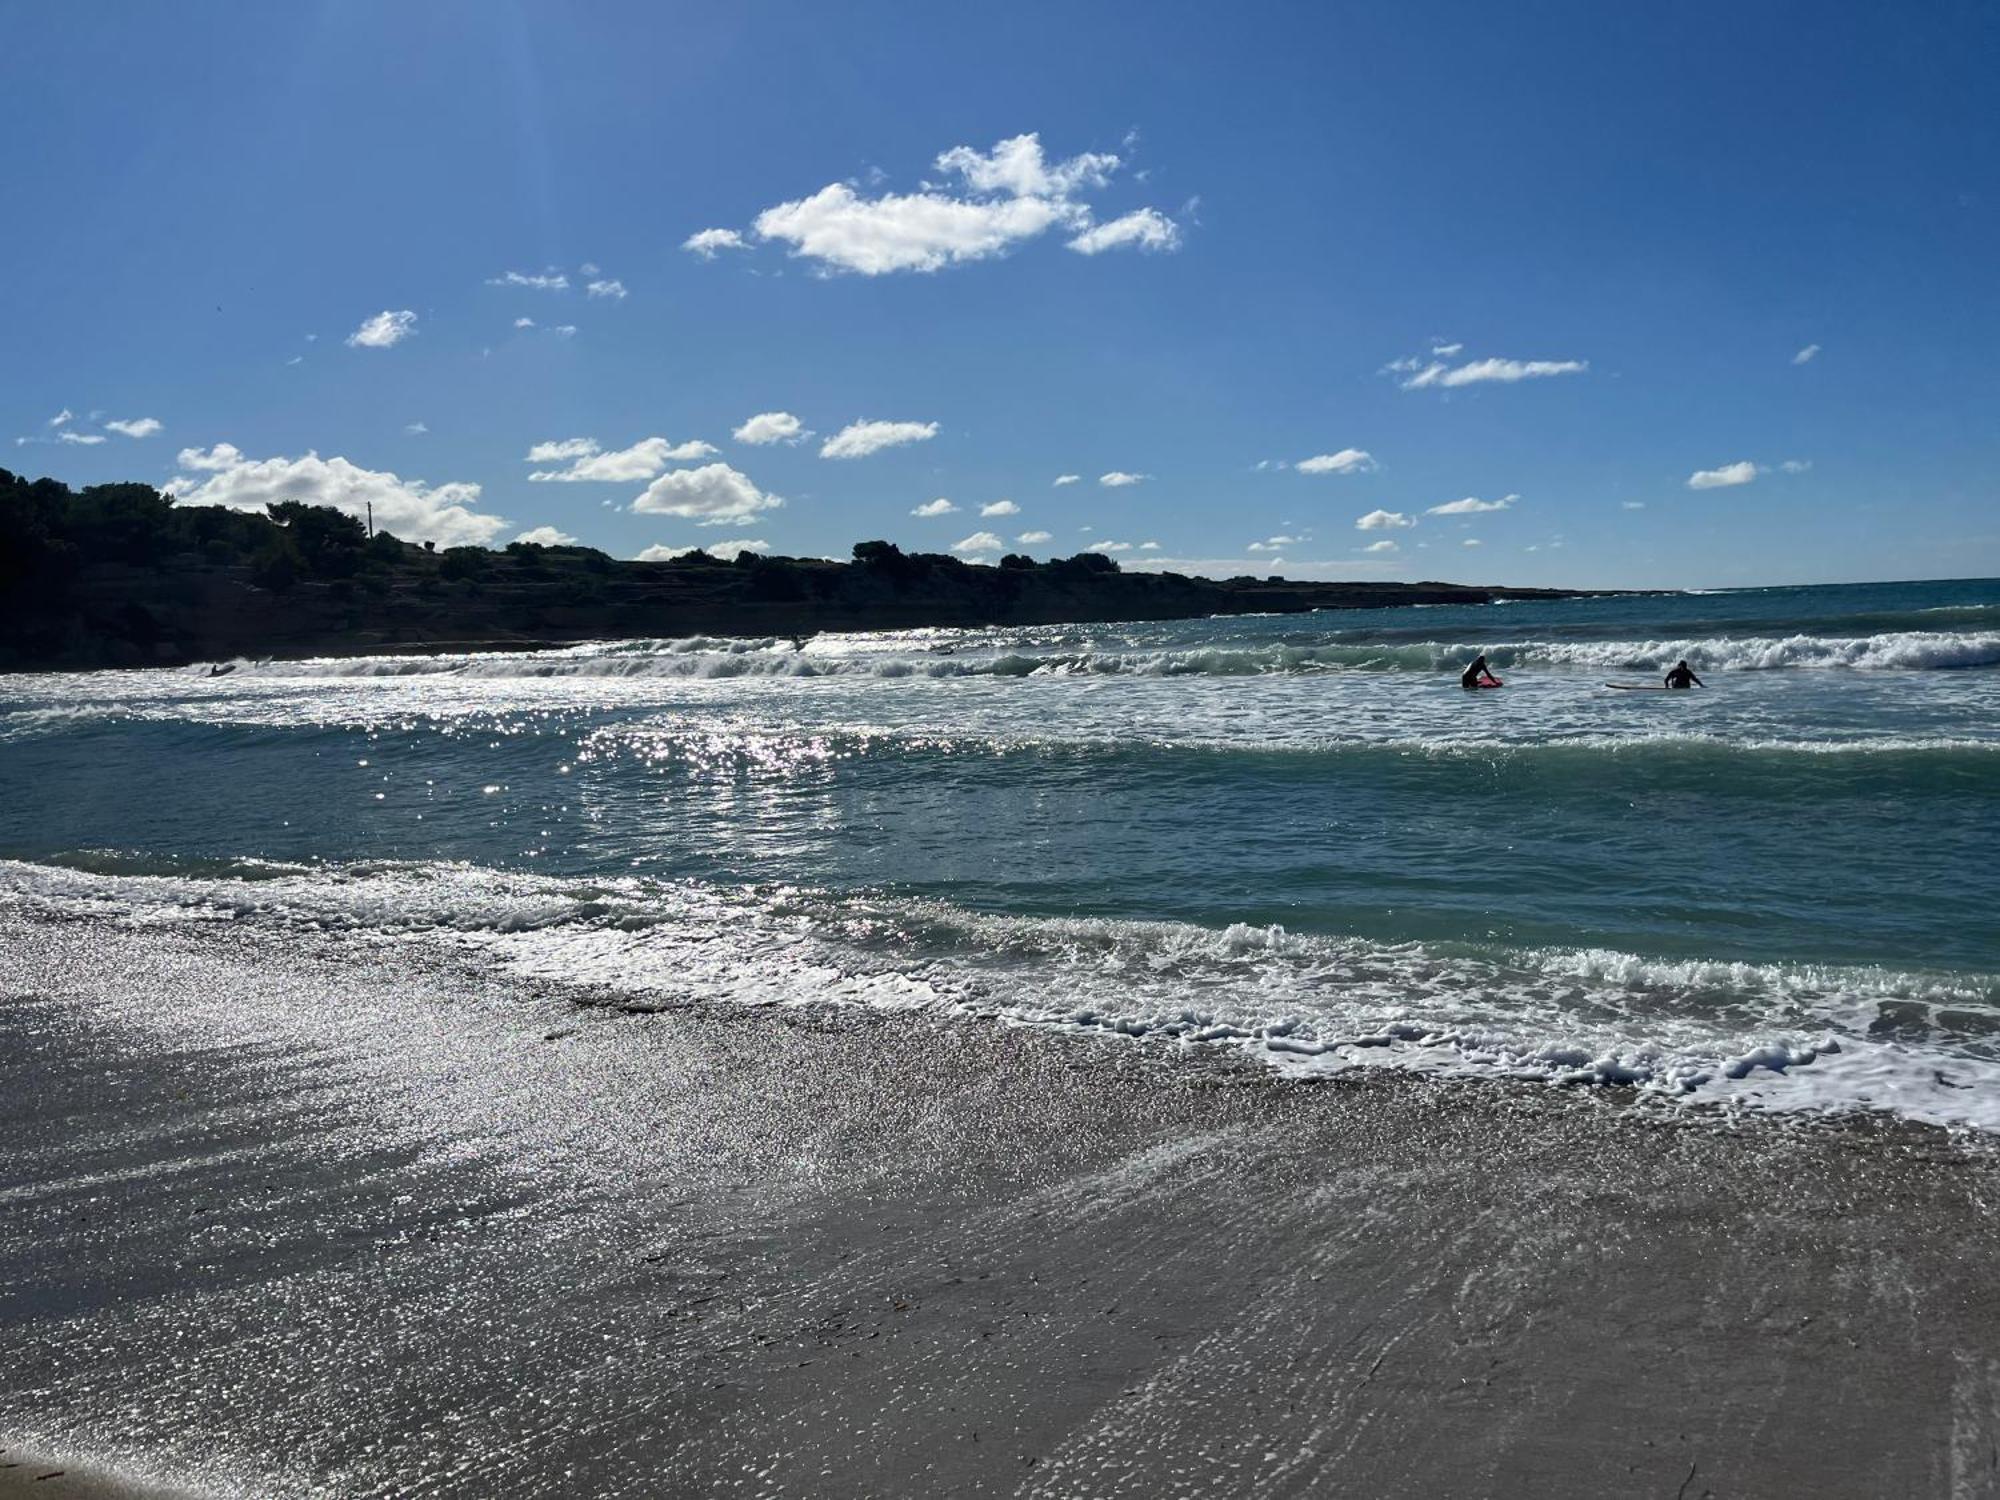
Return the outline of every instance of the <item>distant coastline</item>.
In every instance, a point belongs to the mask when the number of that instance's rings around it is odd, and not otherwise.
[[[729,562],[698,552],[661,562],[621,561],[593,548],[516,542],[503,550],[417,546],[330,508],[284,502],[263,513],[179,505],[145,484],[104,485],[73,492],[54,480],[29,481],[0,469],[0,672],[165,666],[232,659],[539,648],[595,640],[644,637],[806,635],[829,631],[1079,623],[1576,597],[1613,592],[1419,582],[1317,582],[1246,576],[1221,581],[1166,572],[1128,573],[1097,552],[1043,562],[1012,554],[993,567],[873,541],[856,544],[851,562],[745,554]]]

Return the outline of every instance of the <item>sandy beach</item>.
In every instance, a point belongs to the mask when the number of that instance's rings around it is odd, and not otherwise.
[[[332,936],[284,942],[227,924],[189,935],[11,916],[0,949],[0,1131],[6,1138],[0,1310],[9,1348],[0,1430],[29,1450],[208,1495],[1474,1495],[1984,1495],[2000,1493],[2000,1291],[1990,1277],[1997,1167],[1936,1131],[1903,1126],[1802,1127],[1665,1114],[1605,1092],[1374,1078],[1302,1085],[1133,1043],[828,1008],[619,1010],[447,961]],[[8,1469],[0,1494],[43,1492]]]

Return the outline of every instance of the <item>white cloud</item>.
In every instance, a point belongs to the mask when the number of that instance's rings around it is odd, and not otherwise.
[[[711,456],[718,451],[711,445],[696,439],[675,445],[655,435],[622,450],[603,451],[593,439],[582,438],[539,444],[530,450],[528,462],[573,460],[567,469],[533,471],[527,476],[531,482],[626,482],[649,478],[661,472],[669,463],[688,462]]]
[[[953,544],[951,550],[960,553],[980,553],[1000,550],[1005,547],[1005,542],[1001,537],[990,531],[983,530],[974,533]]]
[[[1453,367],[1438,359],[1424,365],[1415,360],[1397,360],[1386,369],[1407,376],[1399,383],[1403,389],[1455,388],[1480,383],[1495,382],[1506,383],[1585,372],[1589,362],[1580,360],[1523,360],[1488,358]]]
[[[1290,462],[1282,459],[1261,459],[1253,467],[1254,471],[1261,471],[1285,470],[1291,467]]]
[[[1129,551],[1131,546],[1130,542],[1105,540],[1092,544],[1086,549],[1091,552],[1107,554]]]
[[[823,444],[819,454],[824,458],[847,459],[864,457],[887,448],[928,440],[936,435],[938,423],[859,420],[850,424]]]
[[[1120,471],[1110,471],[1100,476],[1098,482],[1102,487],[1120,488],[1136,485],[1151,477],[1145,474]]]
[[[564,546],[573,545],[577,542],[577,538],[561,531],[551,525],[545,525],[518,533],[514,540],[518,542],[537,544],[544,546]]]
[[[1121,163],[1115,155],[1089,152],[1063,161],[1049,161],[1035,133],[1002,140],[988,153],[960,145],[937,156],[934,169],[956,183],[922,183],[916,192],[864,196],[853,183],[835,182],[807,197],[778,204],[758,214],[753,228],[760,239],[787,242],[791,255],[817,261],[820,271],[878,275],[901,271],[934,272],[947,266],[987,259],[1059,226],[1076,232],[1071,247],[1090,255],[1122,244],[1164,250],[1178,241],[1178,228],[1155,210],[1145,208],[1098,227],[1081,195],[1104,186]],[[742,242],[736,238],[687,245],[701,254]]]
[[[702,525],[727,525],[783,505],[783,498],[760,491],[746,475],[720,462],[689,470],[677,470],[661,475],[631,504],[634,512],[680,516]]]
[[[57,432],[56,437],[59,442],[72,445],[93,446],[104,443],[106,439],[100,434],[83,433],[68,427]]]
[[[1446,516],[1476,514],[1503,511],[1511,508],[1520,497],[1516,494],[1509,494],[1497,500],[1489,501],[1470,496],[1428,508],[1425,514]]]
[[[725,561],[733,561],[744,553],[766,553],[771,549],[767,540],[739,538],[715,542],[697,547],[674,547],[663,544],[648,545],[635,559],[641,561],[667,561],[699,551]]]
[[[808,435],[797,417],[788,412],[774,411],[756,414],[734,430],[732,436],[738,442],[750,445],[766,445],[782,442],[796,442]]]
[[[136,419],[108,421],[104,424],[107,430],[135,439],[142,439],[155,434],[162,430],[163,424],[155,418],[145,417]]]
[[[1448,359],[1462,353],[1464,346],[1461,342],[1433,344],[1430,352],[1434,356],[1441,359]]]
[[[1079,483],[1082,476],[1072,473],[1058,475],[1053,482],[1053,487],[1062,487]]]
[[[1813,467],[1812,460],[1786,459],[1779,466],[1782,471],[1789,474],[1797,474],[1808,472]]]
[[[707,260],[712,260],[722,250],[738,250],[748,248],[741,234],[733,229],[713,228],[695,233],[682,243],[682,248]]]
[[[628,296],[628,292],[622,281],[615,279],[591,280],[587,285],[586,290],[588,297],[595,299],[623,300]]]
[[[405,433],[412,436],[427,435],[430,430],[425,422],[418,421],[407,424],[404,429]]]
[[[601,451],[599,445],[595,440],[585,437],[544,442],[533,445],[526,456],[526,461],[539,463],[556,462],[593,455]]]
[[[513,327],[517,329],[530,329],[537,326],[534,319],[524,316],[516,318],[513,322]]]
[[[1176,250],[1181,242],[1180,229],[1174,222],[1153,208],[1142,208],[1110,221],[1084,230],[1066,242],[1071,250],[1087,255],[1095,255],[1108,250],[1130,246],[1149,252],[1162,252]]]
[[[1140,543],[1140,550],[1153,551],[1161,550],[1161,544],[1154,540],[1148,540]]]
[[[938,155],[935,162],[936,170],[960,177],[973,193],[1045,198],[1067,199],[1081,189],[1103,187],[1121,163],[1117,155],[1085,153],[1063,162],[1048,163],[1037,133],[1029,133],[1000,141],[989,154],[961,145]]]
[[[584,276],[595,276],[599,274],[600,267],[594,263],[586,261],[580,265],[579,270]]]
[[[1621,508],[1625,510],[1632,511],[1642,510],[1646,508],[1645,502],[1628,500],[1621,503]]]
[[[1377,554],[1396,552],[1400,549],[1398,545],[1394,540],[1384,539],[1369,544],[1360,550],[1366,553]]]
[[[1729,464],[1713,469],[1694,472],[1686,482],[1688,488],[1700,490],[1749,484],[1755,479],[1760,471],[1759,466],[1753,462],[1746,460]]]
[[[1020,513],[1020,507],[1010,500],[1004,499],[981,506],[979,513],[982,518],[1012,516]]]
[[[1365,531],[1414,527],[1417,523],[1414,519],[1403,513],[1377,509],[1358,518],[1355,524],[1357,529]]]
[[[75,413],[66,407],[48,421],[46,425],[52,428],[60,427],[72,421]]]
[[[272,503],[289,499],[333,507],[360,519],[372,506],[375,525],[408,540],[431,540],[443,546],[487,543],[509,526],[503,517],[473,513],[482,489],[477,483],[457,482],[431,486],[419,480],[404,480],[393,472],[365,470],[342,457],[322,459],[312,451],[299,458],[247,459],[235,446],[220,442],[208,451],[183,449],[177,462],[184,472],[167,487],[181,505],[217,505],[259,512]]]
[[[761,238],[787,241],[793,255],[819,261],[823,267],[873,276],[898,271],[934,272],[948,265],[988,258],[1075,216],[1069,206],[1039,198],[968,200],[927,193],[861,198],[848,184],[834,183],[807,198],[778,205],[759,214],[754,227]]]
[[[566,276],[560,273],[540,274],[529,274],[510,270],[487,281],[487,285],[515,287],[547,291],[567,291],[570,285]]]
[[[285,361],[287,366],[295,366],[303,363],[303,356],[293,356]]]
[[[1461,546],[1472,548],[1484,545],[1479,538],[1466,538],[1462,540]]]
[[[913,508],[910,514],[918,517],[933,518],[957,513],[959,509],[949,498],[940,497]]]
[[[1821,351],[1821,346],[1815,342],[1798,350],[1791,359],[1791,363],[1796,366],[1810,363]]]
[[[1032,530],[1019,534],[1016,539],[1017,543],[1023,545],[1033,545],[1047,542],[1052,540],[1052,533],[1044,530]]]
[[[567,338],[573,337],[579,331],[575,325],[556,325],[552,330],[558,337]]]
[[[1295,465],[1297,472],[1312,475],[1329,473],[1350,474],[1375,471],[1380,466],[1368,451],[1349,447],[1332,454],[1320,454],[1300,461]]]
[[[352,348],[391,348],[413,333],[417,315],[411,310],[395,311],[386,310],[365,320],[345,341]]]

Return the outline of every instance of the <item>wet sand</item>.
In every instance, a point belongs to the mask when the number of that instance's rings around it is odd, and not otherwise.
[[[2000,1166],[1934,1132],[1866,1124],[1824,1129],[1693,1120],[1601,1093],[1360,1077],[1307,1085],[1147,1046],[904,1014],[687,1008],[627,1014],[418,946],[277,935],[242,923],[160,932],[0,915],[0,1440],[216,1495],[1602,1496],[2000,1496]],[[0,1476],[0,1497],[40,1491]]]

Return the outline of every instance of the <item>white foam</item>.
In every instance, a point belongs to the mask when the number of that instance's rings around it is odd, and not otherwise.
[[[1516,950],[1372,943],[1241,923],[1217,929],[1174,923],[990,915],[936,903],[621,880],[564,881],[459,865],[375,864],[304,870],[262,866],[257,879],[117,873],[0,862],[0,905],[43,907],[138,926],[221,920],[355,930],[377,940],[467,945],[523,975],[605,992],[639,1008],[696,1001],[756,1006],[836,1004],[990,1017],[1017,1024],[1147,1038],[1176,1047],[1242,1049],[1287,1072],[1383,1067],[1433,1074],[1627,1086],[1660,1098],[1775,1111],[1885,1111],[1937,1124],[2000,1132],[2000,976],[1658,959],[1601,950]]]

